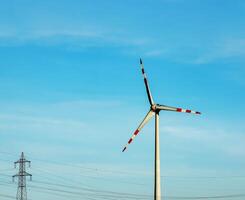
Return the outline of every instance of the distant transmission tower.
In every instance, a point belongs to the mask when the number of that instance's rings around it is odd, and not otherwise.
[[[25,164],[28,163],[30,168],[30,163],[32,163],[24,158],[24,154],[22,151],[20,159],[18,161],[14,162],[16,169],[16,165],[19,164],[19,173],[15,175],[12,176],[14,182],[15,177],[18,177],[18,186],[16,198],[18,200],[27,200],[26,183],[26,176],[29,176],[31,181],[32,179],[32,175],[26,172],[25,169],[26,168]]]

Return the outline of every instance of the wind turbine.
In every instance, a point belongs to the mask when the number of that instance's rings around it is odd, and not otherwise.
[[[154,200],[161,200],[161,195],[160,174],[160,156],[159,137],[159,115],[160,111],[171,111],[188,113],[195,114],[201,114],[200,112],[194,111],[188,109],[184,109],[176,107],[167,106],[165,105],[155,104],[152,97],[147,79],[142,61],[140,58],[140,64],[145,85],[148,98],[150,105],[150,109],[149,111],[141,123],[135,131],[122,151],[124,152],[134,139],[147,122],[155,115],[155,167],[154,188]]]

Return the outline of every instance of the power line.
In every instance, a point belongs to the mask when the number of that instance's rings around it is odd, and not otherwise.
[[[13,171],[15,169],[11,168],[12,169],[8,168],[6,169],[0,169],[0,172],[5,171]]]
[[[166,195],[166,198],[173,199],[177,199],[175,200],[182,199],[190,199],[194,200],[203,199],[221,199],[232,198],[236,198],[245,197],[245,194],[233,194],[229,195],[225,195],[209,196],[195,196],[197,197],[191,196],[182,197],[174,196],[170,197],[172,196],[167,197]]]
[[[100,190],[85,188],[81,187],[77,187],[70,185],[56,184],[48,182],[37,181],[33,181],[31,185],[28,187],[37,189],[36,188],[44,190],[53,191],[62,193],[66,193],[74,195],[84,196],[88,195],[93,196],[100,197],[123,198],[128,198],[139,199],[151,197],[151,195],[134,194],[130,193],[126,193],[111,191]],[[0,185],[2,183],[7,186],[10,186],[11,188],[12,183],[0,181]],[[46,187],[40,186],[39,184],[43,184],[44,185],[48,187]],[[62,189],[59,188],[60,186],[61,187],[66,188],[66,190]],[[36,183],[39,185],[32,185]],[[55,187],[53,186],[57,186],[58,188],[53,188]]]
[[[15,199],[16,197],[4,194],[0,194],[0,196],[6,198],[11,199]]]
[[[42,174],[40,175],[46,179],[52,180],[51,177],[57,180],[57,178],[60,182],[61,180],[66,183],[67,181],[70,182],[74,183],[75,181],[78,184],[88,187],[93,187],[88,185],[89,184],[85,184],[80,181],[78,181],[74,179],[69,178],[55,174],[46,170],[41,169],[37,168],[33,168],[41,172],[45,172],[43,173],[48,174],[52,176],[47,176]]]
[[[146,197],[143,195],[133,196],[135,195],[129,196],[131,195],[126,195],[112,194],[114,193],[108,194],[104,194],[97,192],[92,193],[86,192],[75,191],[71,191],[67,190],[47,187],[37,186],[35,186],[31,185],[33,186],[29,186],[33,188],[38,188],[50,191],[54,191],[63,193],[67,194],[71,194],[81,196],[88,196],[99,197],[103,197],[120,198],[125,198],[138,199],[142,199]]]
[[[74,164],[71,164],[59,161],[55,161],[44,159],[42,159],[31,157],[32,160],[34,160],[42,162],[49,163],[60,166],[73,167],[71,168],[83,169],[98,172],[113,173],[118,175],[118,174],[143,175],[152,175],[152,173],[147,173],[136,171],[115,170],[111,170],[99,168],[83,166]],[[240,178],[245,178],[245,175],[233,175],[227,176],[229,175],[213,176],[183,176],[167,175],[163,175],[160,177],[165,178],[184,179],[221,179]],[[14,156],[16,156],[17,155],[9,152],[1,151],[0,150],[0,154],[4,154]],[[13,162],[10,160],[0,159],[1,160],[9,162]]]
[[[151,196],[149,195],[142,195],[129,193],[117,192],[112,191],[100,190],[88,188],[78,187],[70,185],[57,184],[56,182],[56,184],[48,182],[39,181],[35,181],[32,183],[39,183],[47,185],[56,186],[64,187],[66,188],[73,189],[81,191],[81,190],[89,192],[97,192],[110,194],[123,195],[139,196]]]
[[[58,192],[58,195],[66,193],[66,194],[80,196],[80,197],[85,195],[93,197],[99,197],[118,198],[131,198],[135,199],[135,197],[128,195],[130,196],[124,196],[116,195],[114,192],[113,195],[107,195],[99,194],[100,191],[94,190],[98,193],[95,194],[89,193],[84,194],[86,193],[77,192],[66,190],[51,188],[49,186],[49,188],[37,186],[31,186],[33,185],[29,186],[32,188],[39,189],[45,191],[45,193],[48,191]],[[181,199],[185,200],[186,199],[196,200],[203,199],[219,199],[236,198],[245,197],[245,194],[229,194],[227,195],[222,195],[204,196],[165,196],[165,198],[170,199],[177,199],[175,200]],[[151,198],[151,195],[138,195],[138,198],[141,199]],[[7,182],[6,182],[2,182],[9,186],[12,184]],[[138,194],[134,194],[132,195],[136,195]],[[124,194],[126,194],[125,192]]]
[[[151,199],[153,195],[136,194],[119,192],[113,191],[109,191],[96,189],[86,184],[83,185],[87,187],[79,187],[75,185],[68,184],[55,183],[43,181],[35,181],[29,186],[35,190],[42,190],[46,193],[55,193],[61,196],[67,196],[72,195],[76,197],[85,197],[92,200],[95,199]],[[231,194],[229,195],[203,196],[165,196],[166,199],[184,199],[182,200],[189,199],[197,200],[200,199],[217,199],[238,198],[245,197],[245,194]],[[188,176],[163,176],[164,178],[187,179],[214,179],[221,178],[219,179],[228,178],[244,178],[245,176],[198,176],[194,177]],[[69,179],[63,176],[60,176],[49,171],[41,170],[39,168],[39,171],[50,174],[54,177],[58,178],[66,183],[69,180],[72,184],[76,180],[78,184],[82,184],[81,182],[74,179]],[[80,176],[94,179],[98,180],[102,180],[111,181],[106,177],[93,176],[85,175],[80,175]],[[55,165],[62,166],[71,166],[68,164],[57,164]],[[45,187],[38,185],[41,184],[48,186],[49,187]],[[17,160],[16,164],[21,164]],[[2,169],[7,171],[12,169]],[[112,173],[116,173],[116,171],[112,170]],[[76,168],[81,169],[78,165]],[[6,175],[0,173],[3,176],[8,176]],[[24,159],[26,162],[31,162]],[[138,183],[131,183],[136,185]],[[130,183],[125,181],[124,183]],[[6,184],[12,185],[8,183],[4,183]],[[64,187],[66,189],[60,189]],[[22,173],[20,173],[20,171],[18,175]],[[111,170],[106,170],[109,171]],[[24,158],[24,154],[23,157]]]

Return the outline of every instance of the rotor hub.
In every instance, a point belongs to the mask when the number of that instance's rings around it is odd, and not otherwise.
[[[152,111],[156,111],[157,109],[156,103],[155,105],[154,103],[151,107]]]

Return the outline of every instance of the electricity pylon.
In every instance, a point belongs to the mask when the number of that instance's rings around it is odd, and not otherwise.
[[[26,176],[29,176],[31,181],[32,179],[32,175],[26,172],[25,169],[26,168],[25,164],[28,163],[30,168],[30,163],[32,163],[24,158],[24,154],[22,151],[20,159],[18,161],[14,162],[16,169],[16,165],[19,164],[19,173],[15,175],[12,176],[14,182],[15,177],[18,177],[18,186],[16,198],[18,200],[27,200],[26,183]]]

